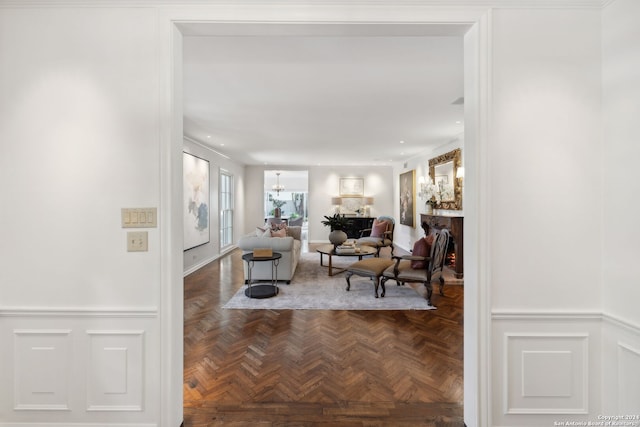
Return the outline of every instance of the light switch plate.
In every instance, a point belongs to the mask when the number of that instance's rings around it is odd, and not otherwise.
[[[141,232],[127,232],[127,252],[144,252],[148,251],[148,231],[143,231]]]
[[[153,207],[154,208],[121,208],[121,218],[122,228],[153,228],[157,227],[157,208]]]

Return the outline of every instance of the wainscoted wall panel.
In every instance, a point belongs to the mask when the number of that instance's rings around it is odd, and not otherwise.
[[[552,425],[559,421],[583,421],[596,420],[598,415],[602,414],[599,403],[601,396],[602,371],[601,340],[602,316],[598,313],[577,313],[573,314],[534,312],[521,313],[493,311],[492,337],[494,358],[492,362],[492,404],[494,417],[492,426],[529,426]]]
[[[620,396],[620,401],[618,411],[619,414],[632,415],[640,415],[640,349],[632,347],[622,342],[618,342],[618,363],[619,367],[618,380],[618,396]]]
[[[89,411],[142,411],[143,394],[143,361],[144,331],[87,331],[90,342],[90,348],[87,383],[87,399]]]
[[[70,376],[71,357],[71,329],[64,330],[14,330],[14,345],[15,363],[14,376],[15,394],[15,410],[69,410],[69,385],[67,380]]]
[[[9,385],[0,389],[0,427],[13,427],[27,423],[34,426],[61,425],[78,427],[116,424],[124,426],[153,427],[160,400],[160,354],[150,350],[159,348],[159,320],[156,308],[124,309],[22,309],[18,308],[4,309],[0,306],[0,383]]]
[[[571,397],[573,385],[572,366],[573,353],[569,351],[522,351],[522,397],[526,398],[543,397]]]
[[[506,361],[504,376],[506,385],[503,391],[506,411],[507,414],[586,414],[588,405],[588,385],[589,381],[588,360],[588,334],[575,334],[535,333],[518,334],[506,333],[505,338]]]
[[[603,341],[602,345],[603,359],[603,415],[640,415],[640,325],[636,325],[606,313],[603,317]]]

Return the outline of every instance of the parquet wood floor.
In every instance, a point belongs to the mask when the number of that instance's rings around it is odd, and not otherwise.
[[[243,284],[241,252],[237,250],[185,277],[184,372],[184,427],[243,426],[420,426],[445,427],[462,426],[463,379],[462,372],[463,350],[463,286],[445,287],[445,296],[440,296],[435,286],[433,302],[439,309],[429,311],[224,310],[220,308]]]

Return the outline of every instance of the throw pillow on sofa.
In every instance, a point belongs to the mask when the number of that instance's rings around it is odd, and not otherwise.
[[[267,228],[257,227],[256,227],[255,231],[255,235],[258,237],[271,237],[271,230]]]
[[[271,230],[270,232],[270,236],[273,237],[287,237],[287,230],[284,228],[277,230]]]

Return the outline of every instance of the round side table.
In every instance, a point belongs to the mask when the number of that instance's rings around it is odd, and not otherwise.
[[[277,268],[282,254],[274,251],[270,257],[256,257],[251,253],[243,254],[242,259],[248,264],[248,278],[247,282],[248,286],[245,291],[245,295],[250,298],[267,298],[275,296],[278,294],[277,280]],[[272,268],[272,275],[271,284],[252,285],[252,270],[255,262],[271,262]]]

